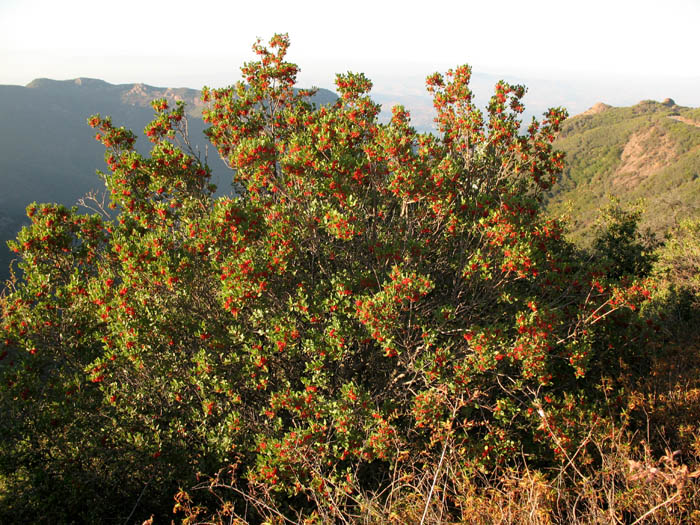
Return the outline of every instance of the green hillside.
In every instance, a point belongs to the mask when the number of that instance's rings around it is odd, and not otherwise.
[[[645,212],[641,225],[661,234],[683,217],[696,217],[700,212],[700,109],[679,106],[668,99],[662,102],[647,100],[630,107],[612,107],[601,103],[565,122],[555,146],[567,152],[566,167],[560,183],[554,187],[548,203],[548,210],[555,215],[569,215],[573,237],[586,237],[594,223],[599,209],[607,203],[611,195],[617,197],[623,204],[643,200]]]

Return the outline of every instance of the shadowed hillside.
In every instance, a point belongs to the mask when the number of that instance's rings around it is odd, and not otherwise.
[[[143,135],[143,128],[154,118],[150,102],[158,98],[185,102],[192,145],[204,154],[207,142],[202,132],[205,127],[200,117],[204,106],[199,97],[199,91],[185,88],[162,88],[139,84],[114,85],[97,79],[78,78],[73,80],[58,81],[47,79],[37,79],[24,86],[0,85],[0,212],[0,279],[6,279],[11,256],[5,242],[14,237],[25,220],[25,207],[32,202],[56,202],[69,206],[73,205],[90,190],[103,191],[104,185],[94,171],[107,168],[104,161],[104,148],[93,139],[94,131],[86,123],[86,118],[95,113],[111,116],[114,124],[133,130],[139,137],[136,148],[146,152],[149,143]],[[222,192],[229,188],[230,173],[213,150],[208,156],[214,174],[213,181]],[[331,103],[337,98],[331,91],[321,89],[312,100],[319,105]]]

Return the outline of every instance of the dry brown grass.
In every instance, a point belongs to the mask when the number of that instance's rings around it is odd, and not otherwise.
[[[633,134],[625,145],[621,155],[621,162],[612,181],[617,186],[629,189],[635,187],[642,181],[658,172],[671,163],[678,155],[676,145],[660,126],[655,125],[649,128],[641,130]]]

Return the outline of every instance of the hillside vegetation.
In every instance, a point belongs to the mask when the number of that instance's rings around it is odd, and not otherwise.
[[[437,111],[439,135],[417,133],[405,108],[396,106],[389,123],[379,122],[380,106],[370,98],[372,83],[365,75],[349,72],[335,77],[339,97],[326,107],[309,104],[309,92],[294,90],[298,66],[285,60],[289,37],[275,34],[268,45],[254,44],[255,59],[240,68],[246,83],[202,91],[204,134],[231,171],[232,188],[217,195],[208,162],[187,146],[186,104],[162,97],[153,101],[154,119],[143,128],[151,149],[139,151],[135,135],[105,115],[88,118],[96,139],[105,149],[106,206],[87,211],[52,203],[34,203],[27,208],[27,224],[10,244],[24,278],[8,282],[0,297],[0,523],[93,523],[322,524],[679,524],[700,522],[700,282],[700,221],[682,220],[658,246],[639,233],[640,212],[616,202],[605,207],[586,245],[567,238],[565,223],[544,213],[543,200],[564,170],[564,154],[553,145],[567,114],[554,107],[522,132],[524,86],[498,82],[484,112],[475,103],[467,64],[426,78]],[[634,145],[621,154],[623,183],[634,186],[640,176],[633,152],[647,150]]]
[[[554,187],[549,197],[547,209],[554,215],[568,215],[574,238],[590,238],[599,210],[607,204],[610,196],[616,197],[623,204],[632,204],[642,199],[645,212],[641,219],[640,227],[661,234],[682,219],[700,216],[700,109],[682,107],[667,99],[663,102],[643,101],[633,107],[613,107],[600,103],[589,110],[566,121],[556,142],[557,147],[566,153],[566,165],[560,183]]]

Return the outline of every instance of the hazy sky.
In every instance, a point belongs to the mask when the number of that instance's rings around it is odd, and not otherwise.
[[[138,0],[0,0],[0,84],[25,84],[37,77],[57,78],[96,77],[115,83],[142,82],[155,85],[198,87],[227,85],[237,80],[240,63],[253,57],[249,47],[258,36],[266,40],[276,32],[288,32],[292,41],[289,59],[301,66],[300,84],[332,87],[335,71],[365,71],[382,90],[419,90],[426,74],[467,62],[478,72],[534,78],[547,82],[584,83],[619,96],[627,84],[631,91],[640,87],[625,82],[656,84],[668,96],[673,96],[675,87],[684,94],[689,105],[700,105],[700,0],[589,0],[582,2],[559,0],[427,1],[423,2],[374,0],[276,1]],[[594,99],[606,99],[606,92]]]

